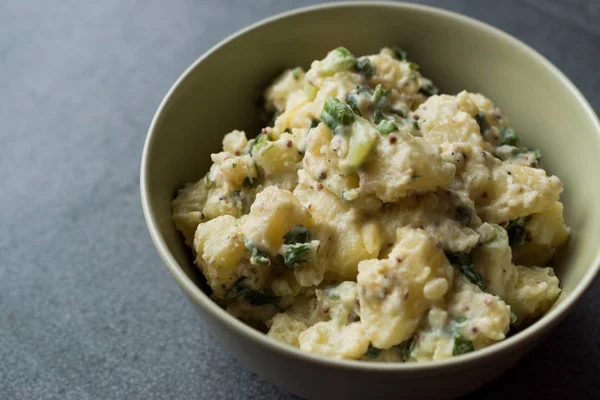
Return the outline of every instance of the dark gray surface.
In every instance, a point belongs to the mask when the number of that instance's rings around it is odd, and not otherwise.
[[[3,0],[0,9],[0,399],[161,399],[165,398],[236,399],[250,398],[287,399],[291,397],[243,368],[207,331],[162,265],[145,229],[138,193],[138,167],[147,127],[162,97],[180,73],[202,53],[229,34],[264,17],[311,2],[286,0],[218,1],[43,1]],[[495,0],[425,1],[473,16],[515,35],[544,54],[572,79],[596,109],[600,111],[600,2],[596,0],[502,2]],[[538,396],[600,398],[600,284],[596,283],[580,304],[544,344],[498,380],[471,396],[494,399]]]

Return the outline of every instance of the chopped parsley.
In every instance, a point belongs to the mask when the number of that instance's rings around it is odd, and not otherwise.
[[[531,215],[519,218],[510,221],[506,224],[505,228],[508,234],[509,240],[509,245],[512,247],[517,247],[521,245],[525,242],[526,235],[525,224],[531,219]]]
[[[284,255],[283,260],[285,265],[291,268],[295,268],[302,265],[307,264],[310,260],[310,249],[308,244],[297,244],[293,245],[289,245]]]
[[[383,118],[383,109],[387,106],[389,97],[391,93],[391,89],[383,90],[382,84],[378,84],[375,89],[373,96],[374,107],[373,118],[373,123],[378,124]]]
[[[207,175],[206,177],[206,181],[205,185],[207,189],[210,189],[215,187],[216,185],[216,181],[212,179]]]
[[[242,299],[252,305],[259,306],[269,304],[273,304],[277,305],[280,299],[280,297],[268,292],[253,289],[248,286],[246,277],[241,277],[225,292],[224,297],[227,299]]]
[[[408,53],[404,50],[399,47],[395,46],[392,49],[396,58],[402,61],[406,61]]]
[[[480,128],[480,132],[483,133],[490,129],[490,125],[486,117],[485,113],[479,110],[475,116],[475,119]]]
[[[287,244],[308,243],[312,240],[312,236],[310,231],[301,225],[296,225],[288,232],[284,236],[284,243]]]
[[[374,75],[375,71],[375,68],[369,59],[365,57],[361,57],[363,58],[358,59],[356,63],[355,68],[358,73],[362,75],[366,78],[370,78]]]
[[[348,104],[351,108],[354,113],[360,116],[362,115],[360,111],[358,95],[356,94],[349,94],[347,98],[347,102]]]
[[[452,265],[456,266],[465,277],[472,283],[478,286],[482,290],[486,290],[486,285],[482,275],[474,269],[471,253],[461,253],[445,252],[446,256]]]
[[[245,239],[245,247],[251,251],[250,263],[254,265],[270,265],[271,261],[267,254],[259,249],[250,239]]]
[[[416,345],[416,340],[414,337],[412,338],[402,342],[396,346],[400,352],[401,354],[402,361],[407,361],[410,359],[412,351],[413,351]]]
[[[474,213],[473,209],[465,204],[461,204],[457,206],[455,213],[455,219],[459,222],[464,225],[467,225],[470,221]]]
[[[259,184],[259,178],[245,177],[243,181],[243,186],[245,187],[252,188],[256,188]]]
[[[244,294],[243,299],[252,305],[259,306],[269,304],[274,304],[279,303],[280,297],[268,292],[254,290],[249,288]]]
[[[300,78],[300,74],[304,71],[303,70],[301,67],[297,67],[292,70],[292,75],[294,79],[294,80],[298,80]]]
[[[366,357],[369,358],[373,359],[377,358],[381,354],[382,350],[372,346],[373,345],[369,345],[367,352],[365,354]]]
[[[511,127],[507,127],[502,129],[501,134],[501,140],[500,144],[502,145],[519,146],[520,140],[520,139],[516,131]]]
[[[419,88],[419,92],[424,95],[429,97],[430,96],[436,95],[439,93],[439,89],[431,83],[429,83],[424,85]]]
[[[411,70],[414,71],[418,70],[420,66],[418,66],[420,65],[414,62],[408,62],[408,65]]]
[[[341,299],[340,298],[339,294],[335,293],[332,293],[328,295],[328,298],[333,301],[337,301]]]
[[[453,355],[458,355],[465,354],[474,350],[473,343],[469,340],[468,340],[461,335],[459,334],[455,334],[454,337]]]

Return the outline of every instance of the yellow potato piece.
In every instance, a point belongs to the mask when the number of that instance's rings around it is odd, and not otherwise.
[[[442,186],[447,186],[452,182],[455,172],[455,167],[442,159],[438,148],[430,144],[422,138],[414,137],[408,133],[402,131],[394,132],[395,141],[387,140],[378,140],[367,161],[359,172],[361,189],[367,194],[374,193],[376,197],[385,202],[393,202],[414,192],[427,192]]]
[[[451,288],[453,270],[440,247],[436,246],[434,239],[421,229],[401,228],[398,232],[398,241],[388,258],[383,260],[372,259],[360,262],[357,280],[360,290],[361,320],[372,344],[377,348],[386,349],[410,338],[416,330],[422,316],[434,303],[443,302],[443,298]]]
[[[246,250],[244,243],[244,238],[237,221],[234,217],[226,215],[218,217],[212,220],[199,225],[195,234],[194,243],[194,248],[196,252],[196,263],[201,269],[213,291],[215,296],[222,297],[227,288],[233,284],[238,277],[237,270],[239,265],[245,254]]]
[[[242,229],[247,239],[259,248],[267,251],[271,256],[275,256],[278,250],[284,242],[284,235],[288,232],[296,225],[302,225],[308,229],[312,225],[310,212],[304,207],[292,193],[286,190],[282,190],[275,186],[269,186],[257,195],[249,214],[244,223]]]
[[[315,232],[315,238],[321,241],[321,247],[317,253],[316,262],[326,266],[326,274],[330,279],[349,280],[355,280],[356,278],[358,264],[361,260],[376,257],[383,243],[383,239],[375,223],[369,222],[362,211],[345,204],[335,195],[326,189],[318,182],[311,179],[306,172],[301,170],[299,174],[299,184],[295,189],[294,194],[304,206],[310,210],[314,223],[311,231]]]

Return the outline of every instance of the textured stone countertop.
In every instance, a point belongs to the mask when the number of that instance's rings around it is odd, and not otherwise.
[[[275,13],[315,2],[284,0],[163,1],[159,0],[50,1],[3,0],[0,9],[0,399],[295,399],[244,368],[211,336],[160,261],[147,232],[139,202],[139,168],[142,146],[149,123],[162,97],[180,73],[207,49],[234,31]],[[425,2],[473,16],[513,34],[545,55],[572,79],[596,110],[600,108],[600,1],[527,0],[521,1],[429,0]],[[499,379],[473,394],[468,398],[600,398],[600,282],[596,282],[580,304],[544,343]]]

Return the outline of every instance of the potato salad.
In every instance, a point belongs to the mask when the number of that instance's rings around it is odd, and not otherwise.
[[[556,249],[567,242],[569,235],[559,197],[563,183],[541,167],[541,151],[521,145],[519,135],[502,110],[484,95],[463,91],[455,95],[442,94],[401,48],[383,48],[378,54],[357,57],[341,46],[312,63],[309,69],[295,68],[284,71],[264,93],[265,111],[271,118],[261,132],[232,131],[223,137],[222,151],[211,155],[213,165],[203,178],[182,188],[172,203],[172,218],[212,291],[211,297],[231,314],[265,333],[268,337],[305,351],[333,358],[388,362],[410,362],[444,359],[486,347],[506,338],[510,330],[526,326],[551,308],[562,290],[552,268],[547,266]]]

